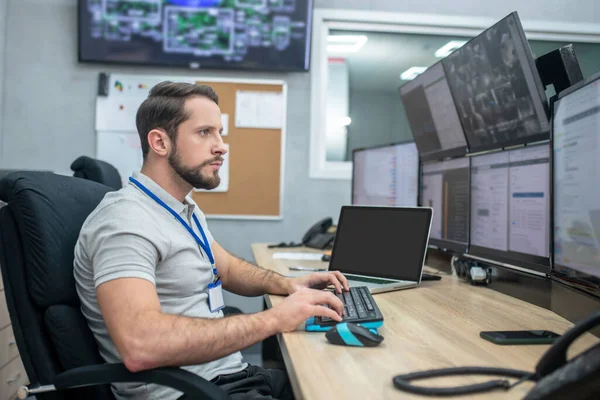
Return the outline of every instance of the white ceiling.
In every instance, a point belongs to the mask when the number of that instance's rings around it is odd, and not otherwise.
[[[400,74],[412,66],[422,66],[427,67],[440,60],[434,56],[435,51],[451,40],[469,40],[464,38],[457,37],[422,35],[391,33],[343,31],[331,31],[330,35],[366,35],[368,39],[364,46],[355,53],[330,53],[329,57],[344,58],[349,66],[350,90],[357,91],[391,92],[397,93],[398,88],[407,81],[400,80]]]

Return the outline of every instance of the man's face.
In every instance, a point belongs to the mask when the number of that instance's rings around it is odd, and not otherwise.
[[[189,118],[179,126],[174,147],[168,158],[169,163],[175,172],[185,181],[195,188],[200,189],[215,189],[220,183],[219,171],[223,161],[222,157],[227,151],[221,136],[222,129],[220,108],[211,100],[204,97],[194,97],[186,100],[185,105]]]

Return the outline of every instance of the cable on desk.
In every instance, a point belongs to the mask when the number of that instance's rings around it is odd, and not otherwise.
[[[431,370],[399,375],[393,378],[393,383],[396,388],[410,393],[428,396],[453,396],[480,393],[498,389],[508,390],[521,383],[528,380],[537,381],[535,373],[525,371],[509,369],[485,367],[457,367]],[[520,379],[512,385],[507,379],[489,381],[476,384],[453,387],[428,387],[413,385],[411,381],[416,380],[449,376],[456,376],[459,375],[483,375],[502,376],[516,378]]]

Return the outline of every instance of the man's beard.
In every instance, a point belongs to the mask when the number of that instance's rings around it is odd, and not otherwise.
[[[201,172],[204,167],[216,162],[223,161],[223,158],[219,156],[213,159],[206,161],[195,167],[187,167],[183,165],[177,148],[175,148],[175,152],[168,156],[168,162],[175,172],[186,182],[196,189],[205,189],[210,190],[216,188],[220,183],[220,177],[217,170],[209,177],[204,177]]]

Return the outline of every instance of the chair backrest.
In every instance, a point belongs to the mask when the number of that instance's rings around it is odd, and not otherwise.
[[[71,168],[74,172],[74,176],[85,179],[94,181],[108,186],[117,190],[122,188],[122,182],[121,177],[117,169],[109,163],[86,156],[80,156],[71,164]]]
[[[8,204],[0,209],[0,266],[4,283],[7,303],[16,342],[27,374],[31,383],[44,385],[51,384],[54,376],[63,371],[80,366],[103,363],[94,338],[80,310],[80,303],[76,292],[73,271],[74,248],[83,222],[111,188],[91,181],[43,172],[17,172],[0,179],[0,199]],[[73,399],[85,398],[114,399],[107,385],[92,389],[80,389],[37,395],[37,399]]]

